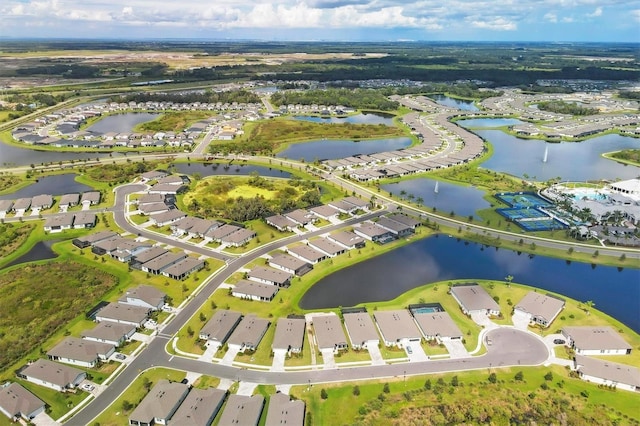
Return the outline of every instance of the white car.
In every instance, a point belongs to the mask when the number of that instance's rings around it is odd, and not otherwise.
[[[82,389],[89,392],[93,391],[95,388],[96,387],[90,384],[86,383],[81,386]]]

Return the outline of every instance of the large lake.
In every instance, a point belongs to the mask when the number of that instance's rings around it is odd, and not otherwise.
[[[369,124],[374,125],[382,124],[392,126],[393,124],[393,115],[383,115],[375,113],[361,113],[345,117],[329,117],[307,116],[294,116],[293,119],[301,121],[308,121],[318,123],[323,123],[327,124],[336,123]]]
[[[473,101],[464,100],[452,98],[444,95],[430,95],[429,97],[439,104],[445,106],[462,110],[469,111],[479,111],[479,108],[475,105]]]
[[[291,144],[287,149],[278,153],[276,157],[285,158],[289,158],[298,160],[303,159],[307,162],[312,162],[316,160],[323,160],[343,158],[355,155],[370,154],[396,150],[405,148],[411,145],[411,139],[406,137],[399,137],[395,138],[378,139],[358,141],[344,140],[335,140],[331,139],[311,141],[302,143]]]
[[[103,118],[93,124],[86,129],[87,130],[95,133],[102,134],[110,132],[123,133],[127,133],[132,132],[134,127],[138,124],[154,120],[161,114],[157,113],[124,113],[120,114],[110,115]]]
[[[32,262],[42,260],[54,259],[58,256],[51,248],[56,241],[40,241],[35,244],[31,249],[31,250],[23,255],[4,266],[6,268],[19,264],[28,262]]]
[[[63,174],[41,177],[34,183],[20,189],[12,193],[0,195],[1,200],[9,199],[14,200],[20,198],[28,198],[43,194],[47,194],[55,196],[72,193],[80,193],[94,190],[92,187],[75,181],[76,173]]]
[[[190,162],[192,163],[174,163],[175,169],[180,173],[190,175],[198,173],[203,177],[218,175],[249,175],[255,171],[261,176],[270,177],[291,178],[291,173],[279,169],[271,168],[264,166],[244,164],[211,163]]]
[[[508,126],[513,126],[523,124],[521,120],[513,118],[477,118],[473,119],[468,119],[460,120],[456,121],[456,124],[466,128],[482,128]]]
[[[481,167],[522,177],[526,174],[533,180],[543,181],[560,176],[564,180],[578,181],[608,179],[628,179],[637,177],[640,173],[640,168],[634,166],[621,164],[600,156],[604,153],[623,149],[640,148],[640,139],[613,134],[606,135],[594,138],[581,142],[571,142],[551,143],[540,140],[528,139],[520,139],[498,130],[475,130],[475,133],[490,142],[494,148],[494,155],[480,165]],[[547,161],[543,162],[546,150],[548,150]]]
[[[421,240],[338,271],[316,283],[301,299],[300,307],[304,309],[321,309],[353,306],[360,303],[390,300],[416,287],[439,281],[463,279],[483,279],[502,280],[511,274],[516,282],[559,293],[580,301],[592,300],[597,308],[626,324],[640,333],[640,270],[625,268],[621,270],[614,267],[597,266],[541,256],[530,257],[526,252],[520,255],[513,251],[460,241],[454,238],[441,235]]]
[[[419,198],[423,199],[422,205],[430,207],[434,207],[441,212],[448,213],[452,211],[461,216],[467,216],[472,215],[479,219],[475,214],[476,210],[485,209],[491,207],[490,203],[483,199],[484,191],[478,189],[473,187],[457,185],[446,182],[440,182],[426,178],[415,178],[417,179],[404,180],[396,183],[381,185],[380,187],[386,191],[391,191],[393,195],[400,196],[400,191],[405,191],[407,195],[414,195],[414,202]]]
[[[7,144],[0,141],[0,162],[2,167],[26,166],[32,164],[39,165],[42,163],[56,163],[62,161],[69,161],[94,160],[98,158],[110,157],[108,153],[85,152],[61,152],[42,150],[29,149]],[[121,155],[114,153],[112,156]]]

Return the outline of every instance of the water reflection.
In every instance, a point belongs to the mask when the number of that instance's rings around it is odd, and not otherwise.
[[[396,150],[405,148],[411,145],[411,139],[406,137],[366,140],[357,142],[349,140],[319,140],[302,143],[293,144],[283,151],[277,154],[277,157],[297,159],[303,159],[308,162],[331,159],[342,158],[350,156],[383,152]]]
[[[9,199],[28,198],[43,194],[47,194],[55,196],[71,193],[80,193],[93,190],[93,188],[87,185],[75,181],[76,174],[71,173],[41,177],[38,178],[37,182],[22,188],[12,193],[0,195],[1,200]]]

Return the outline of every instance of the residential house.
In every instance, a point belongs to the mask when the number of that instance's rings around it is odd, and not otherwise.
[[[231,334],[242,318],[242,314],[238,312],[227,310],[218,310],[208,322],[204,325],[199,334],[199,338],[207,341],[208,344],[216,344],[220,346],[226,342]]]
[[[173,195],[181,194],[189,188],[185,185],[161,184],[156,184],[148,189],[148,193],[152,194]]]
[[[151,194],[147,193],[142,195],[136,200],[133,201],[139,205],[137,206],[141,206],[146,204],[165,203],[165,196],[161,194]]]
[[[348,250],[341,245],[335,243],[326,238],[322,237],[313,240],[309,240],[308,245],[313,248],[323,253],[332,258],[344,253]]]
[[[306,245],[297,245],[299,246],[287,247],[286,249],[288,254],[289,254],[311,264],[315,264],[327,258],[326,254]]]
[[[175,175],[171,175],[164,177],[160,178],[157,180],[157,184],[168,185],[180,186],[185,184],[189,182],[188,178]]]
[[[31,206],[31,198],[22,198],[15,200],[15,201],[13,205],[13,209],[18,216],[23,215]]]
[[[242,246],[246,244],[257,235],[255,231],[249,229],[243,228],[239,228],[234,232],[221,238],[220,237],[220,242],[229,246],[234,247],[238,247]]]
[[[33,383],[59,391],[63,391],[76,388],[82,381],[86,379],[86,372],[76,368],[44,359],[39,359],[34,362],[24,367],[17,372],[18,377]]]
[[[134,268],[140,269],[142,265],[156,258],[170,252],[162,247],[157,246],[153,246],[149,248],[132,256],[131,262],[131,266]]]
[[[73,229],[87,229],[95,227],[97,221],[97,217],[95,213],[89,212],[78,212],[73,215]]]
[[[280,287],[289,287],[291,279],[293,275],[290,273],[270,268],[260,267],[253,267],[247,274],[248,279],[255,281]]]
[[[160,227],[164,226],[169,225],[187,216],[187,214],[177,209],[172,209],[167,211],[151,216],[151,221],[155,226]]]
[[[95,318],[97,322],[107,321],[116,323],[132,325],[136,327],[142,327],[149,317],[151,309],[138,306],[128,305],[120,303],[110,303],[98,311]]]
[[[142,264],[141,269],[142,271],[157,275],[161,274],[164,270],[188,257],[186,253],[183,252],[179,253],[168,252]]]
[[[317,221],[317,217],[308,211],[303,209],[297,209],[288,213],[284,213],[284,216],[295,223],[298,226],[305,226],[309,224],[312,224]]]
[[[189,389],[188,385],[161,379],[156,384],[129,416],[129,425],[146,426],[157,424],[167,425],[170,419],[187,396]]]
[[[112,231],[101,231],[96,233],[76,238],[72,242],[76,247],[81,248],[85,248],[104,240],[110,240],[115,238],[119,236],[118,234]]]
[[[344,247],[349,250],[354,249],[359,249],[365,247],[366,242],[364,238],[352,232],[348,231],[341,231],[334,234],[329,235],[327,238],[331,241]]]
[[[343,313],[344,322],[351,344],[354,349],[358,349],[367,348],[371,346],[378,346],[380,339],[374,323],[369,314],[365,311],[361,312],[347,312]]]
[[[171,418],[170,424],[180,426],[211,426],[215,417],[220,410],[226,397],[227,392],[221,389],[212,388],[202,389],[192,388],[187,396]]]
[[[183,280],[187,277],[192,273],[200,270],[204,268],[205,264],[204,260],[192,257],[187,257],[182,260],[168,267],[161,272],[161,274],[170,278],[177,280]]]
[[[31,201],[31,210],[45,210],[51,208],[53,204],[53,199],[52,195],[48,194],[42,194],[33,197]]]
[[[359,225],[353,228],[353,232],[358,235],[366,239],[374,242],[383,243],[391,241],[395,238],[392,232],[377,225],[377,224],[370,222],[364,222]]]
[[[285,352],[289,354],[294,353],[301,353],[303,346],[304,336],[306,328],[306,322],[304,317],[290,317],[284,318],[282,317],[278,319],[276,326],[274,338],[272,344],[272,349],[274,352],[279,351]]]
[[[514,310],[514,315],[521,315],[527,319],[530,324],[536,324],[547,328],[559,314],[565,306],[565,301],[554,296],[531,291],[525,295],[522,300],[515,305]]]
[[[297,223],[285,216],[281,215],[268,216],[270,217],[265,218],[265,222],[269,225],[273,227],[282,232],[292,231],[294,229],[298,226]]]
[[[341,213],[346,214],[354,214],[359,208],[359,207],[351,203],[347,202],[343,200],[338,200],[334,201],[330,201],[327,205],[337,210]]]
[[[385,342],[385,346],[397,346],[402,348],[406,348],[411,343],[419,344],[421,340],[421,335],[408,310],[392,310],[390,311],[378,311],[374,313],[374,318],[378,328]]]
[[[414,228],[399,222],[395,221],[383,216],[379,218],[376,224],[382,228],[387,230],[393,234],[395,238],[401,238],[414,233]]]
[[[64,209],[78,205],[80,199],[80,195],[77,193],[74,193],[70,194],[66,194],[62,195],[62,196],[59,203],[59,207],[61,210]]]
[[[410,227],[415,230],[419,226],[421,222],[415,218],[401,213],[393,213],[395,214],[388,215],[387,218],[394,221],[405,225]]]
[[[280,426],[284,425],[293,426],[303,426],[305,417],[305,403],[301,400],[293,400],[286,394],[280,392],[270,396],[265,426]]]
[[[152,170],[154,171],[149,171],[144,173],[140,176],[142,183],[146,183],[153,180],[157,180],[165,177],[168,176],[168,173],[164,171],[160,170]]]
[[[581,379],[600,385],[609,386],[618,389],[622,389],[634,392],[640,392],[640,369],[629,365],[612,362],[608,360],[598,359],[580,355],[576,355],[574,359],[574,367]]]
[[[157,202],[155,203],[139,204],[138,209],[140,214],[148,216],[156,215],[162,213],[167,212],[173,208],[163,202]],[[173,230],[173,224],[172,227]],[[185,219],[180,219],[183,220]]]
[[[368,209],[369,203],[357,197],[353,196],[350,196],[343,199],[342,200],[342,201],[350,204],[355,206],[357,209],[361,210],[368,211]]]
[[[132,289],[127,290],[124,296],[120,298],[119,303],[136,306],[143,307],[154,311],[161,310],[165,303],[166,298],[166,294],[155,287],[148,285],[140,285]]]
[[[581,355],[623,355],[630,354],[632,350],[632,346],[624,340],[624,338],[611,327],[607,326],[564,326],[561,331],[562,335],[566,338],[568,346],[574,349],[575,353]]]
[[[12,200],[0,200],[0,214],[5,214],[5,215],[12,211],[13,207],[13,203],[14,204]]]
[[[101,361],[107,360],[115,351],[115,346],[111,344],[86,340],[70,336],[66,338],[47,352],[47,356],[51,360],[88,368],[93,368]]]
[[[443,311],[441,312],[434,312],[414,313],[414,318],[423,336],[427,340],[435,340],[439,343],[452,340],[463,340],[463,333],[447,312]]]
[[[74,215],[72,214],[63,214],[56,216],[50,216],[46,218],[44,225],[44,231],[54,233],[61,232],[65,230],[71,229],[73,225]]]
[[[218,422],[218,426],[257,426],[260,419],[264,404],[264,397],[258,394],[251,396],[233,394],[228,397],[227,403]]]
[[[340,211],[328,205],[323,205],[315,207],[310,209],[310,212],[316,216],[322,219],[327,220],[337,219]]]
[[[232,296],[244,299],[247,299],[257,301],[272,301],[279,290],[279,287],[272,285],[246,280],[241,280],[235,284],[232,290]]]
[[[220,226],[213,229],[209,231],[205,234],[205,240],[213,241],[221,243],[222,239],[236,232],[241,228],[234,225],[224,224]]]
[[[309,263],[303,260],[293,256],[287,254],[281,253],[282,254],[277,254],[268,260],[269,267],[270,266],[298,276],[302,276],[313,269],[313,266]]]
[[[82,194],[80,202],[82,205],[84,210],[90,206],[99,204],[101,200],[101,193],[98,191],[89,191],[91,192],[86,192]]]
[[[247,350],[254,351],[257,347],[269,327],[270,323],[267,319],[259,318],[252,314],[242,317],[242,319],[234,330],[228,340],[228,346],[237,348],[239,352],[243,352]]]
[[[121,346],[124,342],[129,340],[136,331],[136,326],[129,324],[121,324],[105,321],[97,324],[97,326],[92,329],[84,330],[81,334],[82,339],[98,342],[111,344],[117,347]]]
[[[22,386],[16,382],[0,386],[0,411],[12,421],[20,421],[21,419],[27,422],[31,422],[37,415],[44,412],[46,407],[45,403]]]
[[[312,317],[312,323],[316,338],[318,349],[323,350],[331,350],[335,352],[342,350],[346,350],[348,346],[341,322],[338,316],[332,314],[328,315],[317,315]]]
[[[466,284],[454,285],[451,289],[451,294],[461,307],[463,312],[467,315],[478,314],[494,315],[496,316],[500,315],[500,307],[490,295],[480,286],[474,283],[468,283]]]

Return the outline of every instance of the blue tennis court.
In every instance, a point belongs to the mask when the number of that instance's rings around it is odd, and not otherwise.
[[[525,208],[546,207],[550,207],[553,205],[551,203],[543,199],[536,194],[532,192],[520,192],[516,193],[512,192],[513,193],[500,193],[495,195],[496,198],[514,208]]]

